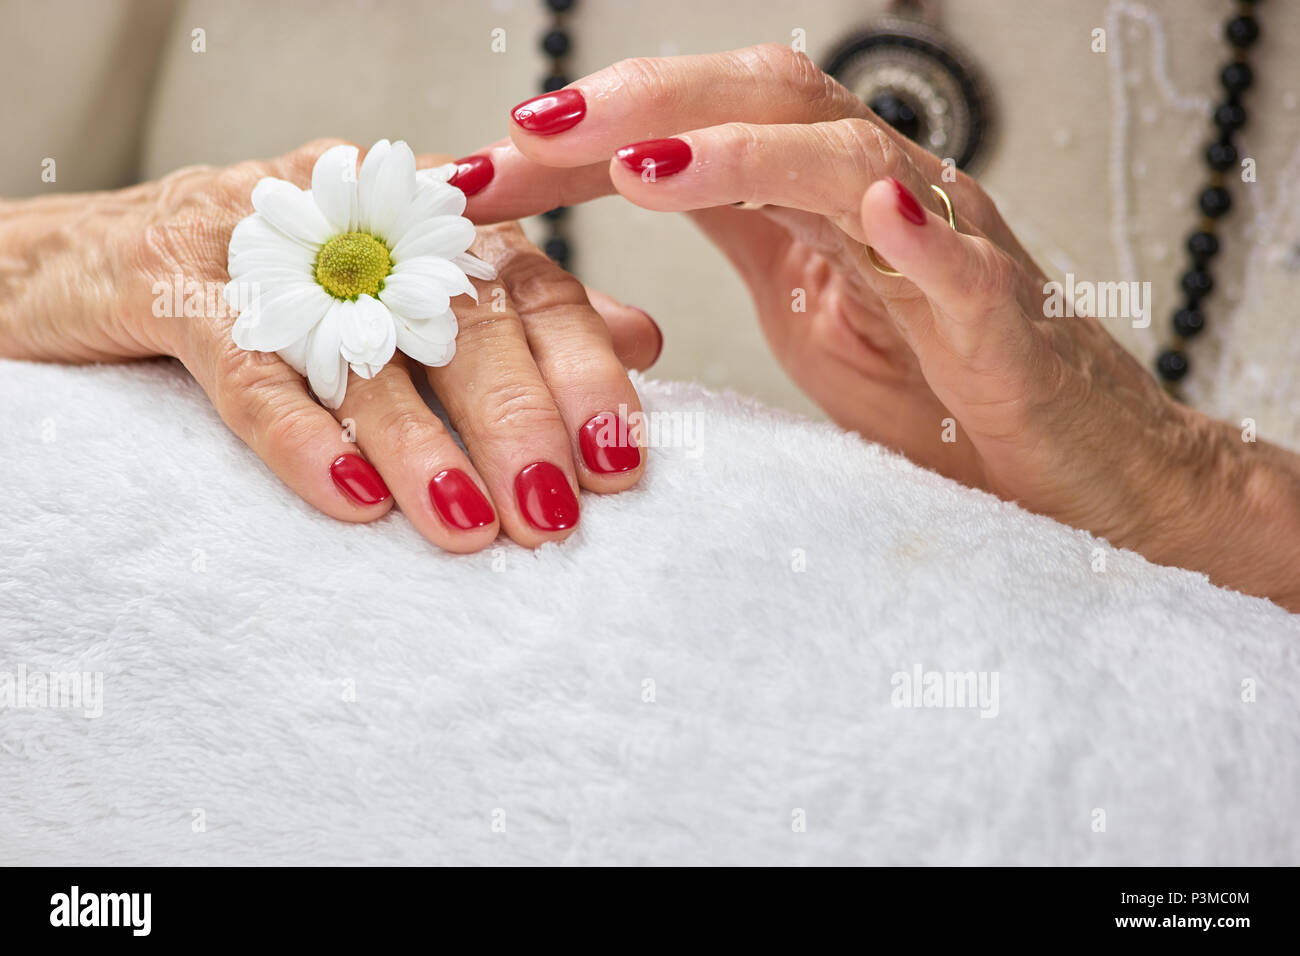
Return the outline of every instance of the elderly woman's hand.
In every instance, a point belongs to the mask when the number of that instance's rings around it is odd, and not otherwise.
[[[610,414],[637,412],[640,404],[624,368],[649,366],[658,353],[658,331],[648,316],[601,296],[598,315],[581,284],[550,262],[513,224],[482,228],[474,251],[498,269],[498,281],[476,281],[479,303],[463,295],[451,300],[460,328],[455,358],[443,368],[417,367],[400,353],[370,380],[351,376],[342,406],[332,413],[315,402],[301,376],[275,353],[242,351],[231,338],[234,316],[220,306],[232,229],[251,211],[250,194],[260,177],[271,176],[310,186],[313,164],[330,143],[314,143],[276,160],[180,170],[157,182],[115,192],[37,199],[0,206],[0,356],[52,361],[113,361],[157,355],[177,356],[201,384],[228,425],[303,499],[333,517],[349,521],[373,521],[397,503],[423,536],[450,551],[476,551],[494,540],[499,528],[527,547],[569,536],[578,520],[577,489],[615,492],[635,484],[644,467],[642,449],[607,445],[632,430],[601,427]],[[468,456],[418,394],[411,373],[427,377],[466,446]]]
[[[612,191],[649,210],[688,211],[738,268],[751,289],[765,333],[787,371],[839,424],[898,448],[922,464],[1170,564],[1208,570],[1215,580],[1300,607],[1300,477],[1295,457],[1264,443],[1244,444],[1238,432],[1173,402],[1093,318],[1047,318],[1043,273],[1026,254],[979,185],[881,123],[858,99],[788,47],[770,45],[716,55],[626,61],[577,81],[561,92],[527,101],[512,112],[511,141],[484,151],[496,171],[491,183],[472,198],[467,214],[479,222],[537,212],[540,204],[570,204]],[[957,215],[954,232],[932,183],[947,192]],[[901,277],[880,272],[868,259],[867,242]],[[1291,538],[1260,541],[1269,528],[1289,527]],[[767,205],[760,211],[732,208],[738,202]]]

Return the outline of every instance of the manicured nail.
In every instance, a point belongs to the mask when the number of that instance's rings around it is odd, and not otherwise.
[[[435,475],[429,484],[429,495],[433,505],[446,524],[453,528],[467,531],[491,525],[495,518],[493,508],[479,488],[464,472],[458,469],[447,469]]]
[[[523,129],[541,135],[553,135],[572,128],[584,117],[586,110],[585,100],[581,92],[575,89],[564,89],[525,101],[512,110],[512,118]]]
[[[651,181],[677,173],[689,165],[692,158],[691,149],[685,141],[678,138],[668,138],[643,141],[626,146],[616,151],[616,156],[625,167],[642,175],[643,180]]]
[[[391,493],[377,471],[365,459],[355,454],[346,454],[335,460],[330,467],[331,477],[340,490],[356,502],[363,505],[372,505],[386,500]]]
[[[891,177],[889,180],[892,184],[896,194],[897,206],[899,213],[910,222],[921,227],[927,222],[925,212],[916,198],[900,181]]]
[[[621,473],[636,469],[641,463],[641,452],[634,440],[630,439],[626,426],[615,413],[605,412],[595,416],[583,425],[579,432],[579,442],[587,467],[593,472],[603,474]]]
[[[457,170],[448,181],[450,185],[457,187],[468,197],[482,190],[492,179],[494,175],[494,168],[489,156],[478,155],[464,158],[456,161]]]
[[[530,524],[542,531],[556,531],[573,527],[578,522],[579,512],[578,501],[563,471],[550,462],[536,462],[521,470],[515,480],[515,491],[520,509]]]

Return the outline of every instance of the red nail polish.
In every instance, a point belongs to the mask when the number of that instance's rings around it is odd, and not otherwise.
[[[460,469],[447,469],[435,475],[429,484],[429,495],[433,505],[446,524],[455,529],[468,531],[491,525],[495,518],[492,506],[476,484]]]
[[[340,490],[357,503],[364,505],[372,505],[386,500],[391,493],[377,471],[365,459],[355,454],[346,454],[335,460],[330,467],[331,477]]]
[[[456,161],[457,170],[448,181],[450,185],[457,187],[468,197],[482,190],[492,179],[494,175],[494,168],[489,156],[478,155],[464,158]]]
[[[897,207],[900,214],[911,223],[922,227],[927,220],[924,210],[914,195],[899,181],[891,177],[889,180],[892,184],[896,193]]]
[[[553,135],[572,128],[584,117],[586,110],[585,100],[581,92],[575,89],[564,89],[525,101],[512,110],[512,118],[523,129],[541,135]]]
[[[578,501],[563,471],[550,462],[536,462],[521,470],[515,480],[515,491],[520,509],[530,524],[542,531],[556,531],[572,527],[578,522],[579,510]]]
[[[642,460],[640,450],[628,434],[627,428],[615,414],[606,412],[595,416],[583,425],[579,432],[579,443],[587,466],[593,472],[603,474],[621,473],[636,469]]]
[[[643,141],[628,145],[618,150],[615,155],[626,168],[642,175],[644,179],[651,181],[675,174],[688,166],[692,158],[691,149],[685,141],[678,138],[668,138]]]

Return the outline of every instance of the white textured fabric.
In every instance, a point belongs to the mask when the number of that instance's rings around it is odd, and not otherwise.
[[[1103,547],[1107,570],[1093,571],[1095,539],[947,481],[854,437],[691,386],[641,382],[649,410],[701,414],[698,450],[657,448],[642,488],[615,497],[584,496],[581,530],[568,543],[531,553],[508,544],[469,558],[439,554],[395,514],[369,527],[333,522],[297,500],[226,430],[182,370],[168,361],[118,368],[65,368],[0,361],[0,514],[0,670],[103,672],[102,717],[55,708],[0,709],[0,861],[8,863],[1300,863],[1300,620],[1267,603],[1214,588],[1201,577]],[[998,716],[983,720],[975,710],[894,708],[891,678],[916,667],[999,674]],[[1244,680],[1256,681],[1256,701],[1243,701]]]

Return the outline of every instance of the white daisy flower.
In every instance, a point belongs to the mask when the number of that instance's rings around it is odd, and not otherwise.
[[[251,193],[255,212],[236,226],[229,245],[227,303],[241,310],[233,328],[233,339],[242,349],[277,353],[309,381],[318,398],[329,408],[339,408],[345,395],[348,367],[365,379],[376,375],[398,349],[428,367],[445,365],[454,357],[457,322],[449,301],[460,294],[478,297],[468,277],[495,279],[495,269],[465,251],[475,239],[475,226],[462,215],[466,195],[446,181],[457,169],[454,164],[416,173],[414,154],[406,143],[381,140],[368,152],[358,172],[356,146],[335,146],[321,155],[313,168],[311,189],[304,190],[277,178],[262,178]]]

